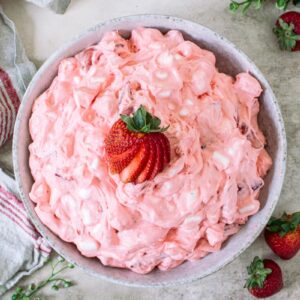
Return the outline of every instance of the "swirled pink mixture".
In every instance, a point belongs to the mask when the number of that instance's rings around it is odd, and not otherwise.
[[[126,268],[139,273],[147,273],[157,266],[160,270],[168,270],[187,260],[197,260],[212,252],[220,250],[222,243],[260,209],[259,192],[264,183],[263,179],[273,162],[264,148],[265,138],[257,124],[261,87],[257,80],[247,73],[238,74],[235,79],[216,70],[214,54],[183,38],[180,32],[173,30],[164,35],[155,29],[138,28],[132,31],[131,39],[124,39],[116,32],[108,32],[99,43],[70,58],[64,59],[60,64],[58,74],[49,88],[35,101],[30,122],[30,131],[33,141],[30,147],[30,165],[34,181],[30,197],[36,204],[36,211],[42,222],[62,239],[75,244],[83,256],[98,257],[104,265]],[[110,175],[105,161],[104,140],[111,126],[119,117],[119,113],[128,113],[142,105],[161,119],[164,126],[171,124],[166,134],[171,142],[171,163],[154,180],[139,184],[123,184],[117,175]]]

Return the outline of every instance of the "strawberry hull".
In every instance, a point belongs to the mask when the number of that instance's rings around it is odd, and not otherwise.
[[[283,287],[283,279],[282,272],[280,267],[277,263],[272,260],[268,259],[261,260],[259,257],[255,257],[253,261],[249,267],[247,267],[248,273],[250,276],[247,281],[246,285],[250,293],[257,298],[264,298],[269,297],[279,292]]]
[[[280,16],[278,20],[276,22],[274,30],[273,30],[278,39],[279,45],[282,50],[293,51],[293,52],[298,51],[300,51],[300,13],[295,11],[288,11]]]

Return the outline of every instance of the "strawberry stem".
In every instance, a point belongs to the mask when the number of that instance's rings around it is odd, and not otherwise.
[[[265,269],[263,260],[257,256],[255,256],[251,264],[247,268],[247,270],[249,277],[246,282],[244,287],[247,288],[253,288],[257,287],[262,288],[264,284],[264,282],[268,275],[272,273],[272,271],[270,268],[266,268]]]
[[[281,217],[282,218],[278,218],[272,217],[271,218],[268,223],[266,229],[271,232],[278,232],[278,233],[281,237],[285,236],[288,232],[296,230],[300,224],[300,212],[296,212],[291,215],[287,215],[285,211]]]
[[[280,18],[279,17],[278,24],[273,30],[274,33],[278,39],[279,45],[282,50],[292,51],[295,48],[297,41],[300,41],[300,35],[297,35],[294,31],[294,24],[290,23],[290,25]]]
[[[141,105],[138,110],[134,113],[132,117],[131,117],[127,115],[120,115],[122,121],[127,124],[127,129],[134,132],[143,133],[163,132],[167,130],[169,126],[160,128],[161,120],[155,116],[152,115]]]

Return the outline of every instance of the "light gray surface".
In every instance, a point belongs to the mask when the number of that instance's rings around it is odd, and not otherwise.
[[[73,1],[67,14],[62,18],[40,10],[16,0],[12,1],[2,1],[7,13],[15,22],[30,57],[37,62],[41,62],[64,41],[68,39],[84,28],[106,19],[117,16],[144,12],[172,14],[200,22],[204,24],[230,39],[250,56],[267,77],[273,88],[281,105],[285,120],[288,135],[289,149],[288,167],[286,180],[280,203],[276,210],[279,214],[284,209],[292,211],[300,208],[297,199],[300,191],[298,170],[300,165],[299,153],[300,139],[299,129],[300,95],[300,54],[283,53],[278,50],[271,32],[271,25],[274,21],[277,11],[270,6],[261,12],[246,17],[229,15],[226,10],[227,1],[214,0],[210,1],[163,1],[149,1],[143,5],[138,1],[126,1],[126,5],[121,5],[121,1],[116,1],[104,8],[104,1],[90,0]],[[173,288],[149,289],[142,289],[122,287],[95,279],[78,270],[70,271],[70,277],[78,282],[77,286],[56,295],[49,291],[50,299],[217,299],[247,299],[247,292],[242,289],[245,276],[245,266],[255,254],[270,256],[270,251],[261,238],[235,261],[217,273],[194,283]],[[286,298],[296,299],[300,296],[299,275],[300,254],[292,260],[287,262],[279,261],[284,271],[286,288],[272,299]],[[0,161],[10,165],[9,145],[1,150]],[[45,268],[26,281],[38,280],[50,272]],[[20,8],[25,10],[20,14]],[[8,294],[4,299],[10,299]]]

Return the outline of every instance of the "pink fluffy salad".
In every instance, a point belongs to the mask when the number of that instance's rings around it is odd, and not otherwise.
[[[218,251],[229,236],[235,234],[260,207],[259,194],[264,184],[263,179],[273,163],[265,148],[266,140],[258,125],[259,99],[262,89],[258,81],[248,73],[242,73],[234,77],[219,72],[215,65],[216,60],[214,54],[183,38],[179,31],[171,30],[164,35],[156,29],[139,28],[133,30],[130,39],[125,39],[116,31],[106,33],[98,44],[90,47],[73,57],[64,59],[60,62],[58,73],[51,85],[34,103],[29,125],[32,141],[30,148],[30,166],[34,181],[30,195],[31,200],[36,204],[35,209],[41,221],[63,240],[74,244],[85,257],[96,257],[105,265],[130,269],[135,272],[145,274],[157,266],[161,271],[173,268],[185,261],[198,260],[212,252]],[[120,118],[120,114],[137,109],[141,104],[162,120],[162,125],[171,125],[165,133],[171,144],[171,160],[167,167],[153,179],[139,184],[123,183],[118,176],[110,174],[105,157],[104,141],[112,125]]]

